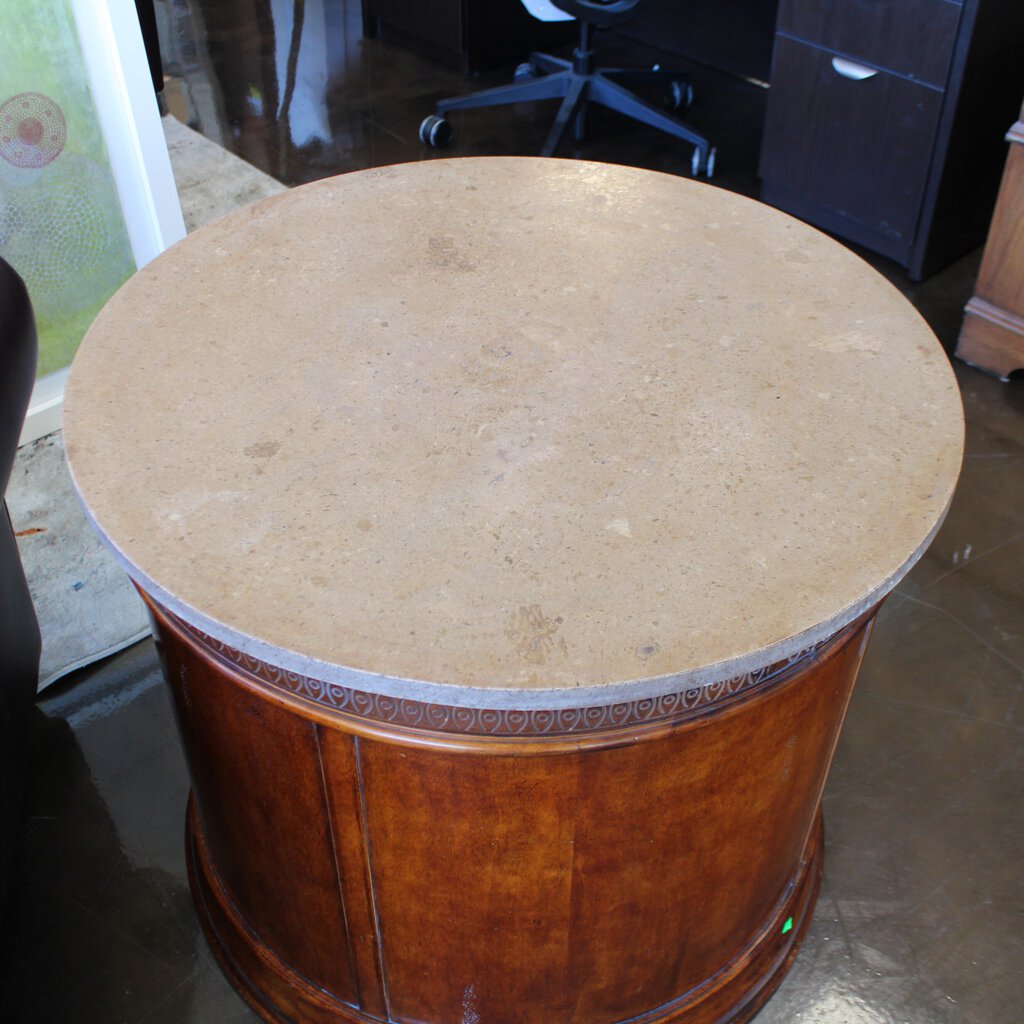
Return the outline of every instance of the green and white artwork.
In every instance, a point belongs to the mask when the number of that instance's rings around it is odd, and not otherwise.
[[[38,323],[40,344],[39,377],[68,366],[84,333],[108,298],[136,269],[115,182],[97,116],[69,0],[0,0],[0,253],[26,280]]]

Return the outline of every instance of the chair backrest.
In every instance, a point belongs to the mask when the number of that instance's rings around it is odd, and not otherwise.
[[[521,0],[526,9],[533,17],[545,22],[567,21],[574,20],[574,16],[558,7],[550,0]]]
[[[610,27],[629,21],[647,0],[551,0],[558,8],[578,19],[602,28]]]
[[[636,9],[647,0],[520,0],[533,17],[542,21],[549,22],[579,19],[600,27],[608,27],[622,23],[632,18]]]

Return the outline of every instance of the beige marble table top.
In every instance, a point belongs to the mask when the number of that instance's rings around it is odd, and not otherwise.
[[[826,236],[770,208],[702,183],[635,169],[577,161],[489,158],[428,161],[344,175],[262,201],[194,233],[130,279],[101,313],[75,360],[64,409],[67,452],[77,488],[99,529],[141,587],[201,630],[281,668],[391,696],[482,707],[565,707],[659,695],[732,677],[791,656],[834,632],[885,595],[923,552],[946,512],[961,461],[963,414],[947,356],[913,308],[866,264]]]

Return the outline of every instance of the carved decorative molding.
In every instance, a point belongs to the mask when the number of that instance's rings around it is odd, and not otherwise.
[[[188,634],[216,658],[257,681],[338,712],[394,726],[445,733],[502,737],[555,736],[656,723],[668,719],[683,721],[781,682],[818,656],[822,649],[838,639],[838,635],[817,643],[792,657],[734,678],[657,697],[603,705],[551,710],[467,708],[394,697],[359,690],[284,670],[245,654],[197,629],[162,607],[158,610],[174,627]]]

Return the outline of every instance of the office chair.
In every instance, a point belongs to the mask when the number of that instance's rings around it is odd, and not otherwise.
[[[532,53],[528,61],[517,66],[512,84],[438,102],[435,113],[425,118],[420,127],[420,140],[434,147],[444,147],[453,134],[445,115],[452,111],[561,97],[561,106],[540,155],[553,157],[572,124],[575,141],[583,141],[587,103],[595,102],[693,144],[692,174],[712,177],[716,155],[708,140],[671,114],[640,97],[626,86],[661,90],[666,105],[675,109],[692,103],[692,90],[685,72],[651,69],[613,69],[596,67],[591,40],[593,30],[620,25],[632,17],[647,0],[521,0],[532,16],[544,21],[580,20],[579,41],[571,62],[541,53]]]
[[[2,911],[19,819],[27,767],[33,706],[37,689],[40,652],[40,633],[6,505],[0,500],[0,753],[0,916]],[[22,280],[4,260],[0,258],[0,497],[6,492],[34,382],[37,359],[37,337],[29,296]]]

